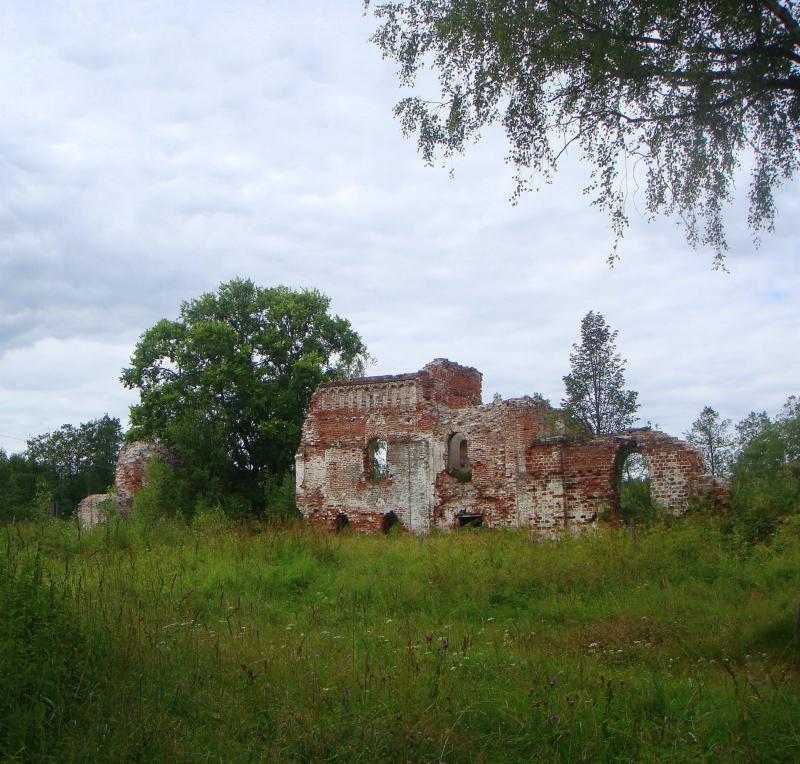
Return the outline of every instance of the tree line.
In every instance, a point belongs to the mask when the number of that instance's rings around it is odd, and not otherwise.
[[[115,466],[123,438],[120,420],[106,415],[79,425],[65,424],[56,430],[28,439],[25,453],[9,455],[0,448],[0,521],[38,517],[71,515],[81,499],[90,494],[104,492],[114,481]]]
[[[159,321],[142,335],[120,379],[125,386],[139,391],[139,402],[131,407],[128,440],[153,439],[169,444],[179,455],[182,468],[176,472],[162,464],[142,500],[155,509],[191,515],[198,507],[215,507],[228,514],[289,514],[295,511],[293,461],[312,394],[320,382],[363,375],[369,356],[362,340],[347,320],[330,313],[330,300],[318,291],[258,287],[251,280],[235,279],[181,305],[177,319]],[[735,507],[770,522],[797,509],[800,498],[800,400],[791,396],[782,410],[772,418],[765,412],[752,412],[735,427],[707,405],[685,436],[702,454],[710,473],[732,479]],[[113,483],[115,463],[124,437],[119,419],[107,416],[75,426],[69,424],[28,441],[25,453],[9,456],[0,450],[0,519],[50,514],[68,516],[86,494],[103,492]],[[637,422],[638,393],[625,387],[626,362],[616,348],[617,335],[599,312],[589,311],[580,323],[580,341],[572,345],[569,373],[563,377],[565,395],[560,404],[578,428],[598,434],[622,432]],[[626,465],[622,481],[639,506],[648,502],[646,461]]]

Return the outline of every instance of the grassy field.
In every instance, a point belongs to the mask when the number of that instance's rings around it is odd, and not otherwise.
[[[800,655],[795,632],[800,590],[800,526],[784,525],[769,546],[740,544],[710,519],[697,518],[641,531],[636,538],[620,528],[551,542],[533,542],[522,532],[469,531],[428,537],[328,535],[300,527],[229,527],[222,518],[196,523],[116,523],[83,535],[71,524],[6,526],[0,530],[0,691],[0,759],[7,761],[134,761],[151,762],[328,761],[500,762],[509,761],[800,761]]]

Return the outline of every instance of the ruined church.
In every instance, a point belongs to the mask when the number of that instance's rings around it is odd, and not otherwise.
[[[691,446],[662,432],[642,428],[600,437],[576,426],[564,413],[535,396],[482,404],[482,375],[477,370],[438,358],[415,373],[322,383],[313,395],[296,457],[296,503],[307,521],[333,530],[348,526],[367,532],[383,532],[395,525],[414,532],[482,525],[492,527],[523,527],[544,535],[562,528],[579,528],[618,514],[620,474],[624,460],[632,452],[640,452],[649,464],[652,499],[662,507],[679,515],[687,510],[695,497],[707,497],[724,504],[727,490],[724,483],[706,474],[701,456]]]

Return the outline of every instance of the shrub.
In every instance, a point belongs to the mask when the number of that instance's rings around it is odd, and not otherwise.
[[[620,517],[625,525],[649,525],[656,521],[660,515],[659,508],[652,500],[649,480],[634,479],[620,482]]]
[[[300,514],[295,501],[295,478],[293,474],[287,473],[281,477],[271,476],[267,479],[264,492],[265,500],[265,512],[268,519],[283,521],[299,518]]]
[[[133,511],[134,517],[139,520],[150,521],[161,518],[188,517],[191,513],[191,506],[188,500],[188,487],[185,480],[168,464],[159,459],[153,459],[147,465],[145,482],[143,488],[134,496]]]
[[[192,521],[192,527],[198,530],[208,532],[217,532],[222,531],[230,527],[230,521],[222,507],[219,503],[209,504],[202,501],[197,503]]]

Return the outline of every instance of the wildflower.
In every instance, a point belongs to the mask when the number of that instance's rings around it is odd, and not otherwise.
[[[552,676],[549,681],[549,685],[552,687],[556,686],[557,682],[557,678],[556,676]]]
[[[443,649],[448,649],[449,645],[449,641],[447,638],[443,638],[442,641],[442,645]]]
[[[425,638],[428,643],[432,642],[433,636],[432,634],[428,633]]]
[[[552,714],[549,719],[550,723],[553,724],[559,723],[558,722],[560,718],[559,715],[555,714]]]

